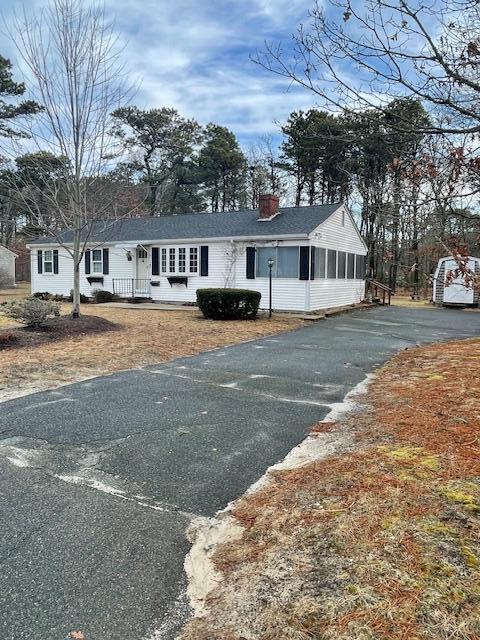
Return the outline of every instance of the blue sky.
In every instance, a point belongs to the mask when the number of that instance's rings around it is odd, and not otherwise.
[[[284,121],[292,110],[314,106],[315,102],[313,95],[262,69],[250,61],[249,55],[262,48],[265,40],[285,43],[288,48],[292,33],[300,22],[305,20],[314,0],[106,0],[105,4],[108,16],[114,19],[120,39],[125,43],[124,57],[133,79],[140,86],[131,102],[143,108],[170,106],[177,108],[182,115],[195,118],[203,125],[210,121],[227,126],[235,132],[243,146],[247,147],[261,136],[278,134],[278,121]],[[8,24],[9,14],[17,3],[13,0],[3,0],[2,11],[4,19]],[[15,59],[13,48],[3,38],[1,53]],[[44,4],[39,0],[30,0],[28,7],[36,8]]]

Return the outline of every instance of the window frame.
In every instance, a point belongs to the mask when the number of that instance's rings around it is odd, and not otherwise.
[[[327,278],[327,250],[325,247],[313,246],[314,251],[315,255],[314,262],[314,279],[323,280]],[[320,270],[320,265],[323,264],[323,276]],[[323,260],[320,259],[321,254],[323,251]]]
[[[103,266],[103,253],[102,249],[91,249],[91,268],[90,270],[92,275],[96,275],[103,274],[104,269]],[[100,259],[95,259],[95,254],[96,252],[100,254]],[[95,265],[100,265],[100,269],[98,271],[95,267]]]
[[[53,249],[44,249],[42,255],[42,273],[48,275],[54,275],[54,256]],[[49,260],[48,261],[46,257],[46,256],[48,252],[51,256]],[[45,265],[49,264],[51,268],[48,271]]]
[[[365,255],[359,254],[355,254],[355,279],[358,280],[365,280],[366,276],[366,260],[367,256]],[[362,274],[360,275],[358,272],[358,268],[360,265]]]
[[[338,267],[338,254],[337,250],[331,249],[327,249],[326,268],[326,279],[329,280],[334,280],[338,279],[338,275],[337,271]],[[335,257],[334,274],[336,275],[330,275],[331,272],[329,268],[330,264],[329,257],[333,253]]]
[[[198,275],[199,269],[199,260],[200,250],[198,245],[183,245],[169,245],[160,247],[160,275],[167,277],[170,276],[193,276]]]
[[[344,280],[346,279],[347,267],[347,252],[343,251],[337,250],[337,279]],[[343,263],[343,275],[341,272],[341,260]]]
[[[189,274],[197,274],[198,276],[199,249],[197,246],[189,246],[188,257]]]
[[[270,275],[259,275],[258,268],[259,250],[262,249],[269,250],[273,255],[272,256],[274,260],[274,265],[272,269],[272,278],[292,280],[299,279],[300,275],[300,245],[284,245],[280,246],[260,246],[256,248],[255,257],[255,278],[268,279]],[[278,250],[282,249],[297,249],[297,272],[295,276],[278,276]]]

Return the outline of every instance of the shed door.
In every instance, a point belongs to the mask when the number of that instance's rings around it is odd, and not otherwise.
[[[464,284],[463,278],[456,278],[450,286],[445,286],[444,290],[443,301],[444,303],[457,304],[473,304],[474,298],[474,293],[473,288],[467,288]],[[455,270],[457,267],[455,260],[447,260],[445,263],[445,276],[449,270]],[[469,263],[469,267],[473,272],[475,269],[475,263],[472,259]]]

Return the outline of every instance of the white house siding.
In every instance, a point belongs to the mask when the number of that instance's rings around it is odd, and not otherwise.
[[[254,242],[240,241],[234,242],[209,242],[209,263],[208,276],[192,275],[187,273],[188,277],[188,286],[181,284],[170,285],[166,276],[152,276],[152,280],[160,282],[160,286],[151,288],[151,298],[157,301],[182,302],[195,302],[197,288],[220,288],[227,287],[243,288],[258,291],[262,294],[260,306],[268,309],[269,301],[269,289],[268,278],[262,278],[246,279],[246,247],[254,245],[259,246],[273,246],[278,243],[259,241]],[[272,280],[272,307],[279,310],[305,310],[308,282],[293,278],[276,279]],[[297,246],[308,242],[296,241],[278,242],[279,246]],[[200,246],[200,244],[190,245],[175,244],[175,246]],[[154,244],[155,247],[170,246],[167,244]]]
[[[73,287],[73,262],[66,249],[58,246],[59,265],[58,274],[38,274],[37,255],[38,250],[52,249],[52,246],[35,246],[31,251],[31,293],[47,291],[54,294],[69,295]],[[102,289],[113,291],[112,278],[134,278],[135,260],[128,262],[125,250],[109,247],[109,275],[103,275],[104,280],[103,284],[97,283],[89,284],[85,272],[84,258],[80,266],[80,290],[83,295],[90,296],[95,289]],[[93,276],[102,274],[89,274]]]
[[[309,239],[276,240],[228,241],[169,242],[153,243],[147,247],[148,259],[148,270],[151,280],[159,282],[159,286],[152,286],[150,295],[154,301],[183,302],[195,302],[197,288],[230,287],[253,289],[262,293],[260,308],[269,308],[269,278],[246,279],[246,246],[295,246],[308,245],[366,256],[366,248],[347,212],[342,226],[342,213],[340,209],[313,231]],[[272,307],[279,310],[310,311],[330,307],[356,303],[363,299],[365,290],[364,279],[324,279],[302,280],[298,278],[272,278]],[[190,274],[187,266],[188,285],[178,284],[170,285],[167,275],[151,275],[151,246],[161,247],[187,247],[198,247],[198,274]],[[59,247],[59,274],[37,274],[37,251],[54,247],[46,245],[36,246],[31,250],[32,292],[47,291],[68,296],[73,286],[72,261],[66,250]],[[99,288],[114,291],[112,279],[128,279],[137,278],[135,248],[131,250],[133,260],[127,261],[127,249],[112,244],[109,248],[109,274],[104,276],[103,286],[97,283],[90,285],[84,271],[84,260],[81,266],[81,292],[89,297],[93,290]],[[200,245],[209,245],[208,276],[200,276]]]
[[[344,220],[344,225],[342,225],[342,212],[340,208],[311,234],[311,247],[318,247],[360,255],[366,255],[367,250],[349,214],[345,211]],[[365,279],[339,279],[317,278],[310,281],[310,286],[308,307],[311,311],[357,303],[365,298]]]
[[[304,240],[280,241],[266,241],[258,240],[255,242],[247,242],[241,243],[241,249],[240,256],[236,264],[234,286],[238,288],[255,290],[261,292],[260,308],[265,309],[269,307],[269,278],[256,277],[253,279],[246,279],[246,262],[245,247],[250,246],[262,247],[269,246],[294,246],[307,245],[309,240],[303,239]],[[309,281],[301,280],[297,278],[272,278],[272,308],[276,310],[283,310],[304,311],[308,310],[308,295]]]
[[[156,243],[152,246],[165,247],[187,247],[187,256],[189,247],[198,247],[198,270],[197,274],[190,274],[187,267],[187,271],[184,275],[188,277],[188,285],[178,284],[169,285],[168,275],[152,276],[152,281],[160,281],[160,286],[151,286],[151,298],[156,301],[181,302],[196,302],[196,289],[203,288],[221,288],[226,286],[226,251],[228,248],[228,243],[213,243],[201,242],[193,244],[171,243],[158,244]],[[209,249],[208,270],[208,276],[200,276],[200,245],[208,245]],[[149,250],[149,268],[151,274],[151,247]]]

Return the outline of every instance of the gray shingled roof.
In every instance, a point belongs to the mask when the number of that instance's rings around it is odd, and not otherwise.
[[[286,235],[301,236],[307,235],[334,213],[341,206],[341,202],[336,204],[282,208],[278,216],[268,221],[258,221],[258,210],[252,210],[233,212],[184,214],[142,218],[131,218],[114,221],[100,221],[95,223],[89,240],[100,243],[141,241],[146,242],[182,239],[194,239],[278,236]],[[72,242],[73,232],[67,231],[60,235],[63,242]],[[29,243],[34,244],[55,242],[52,238],[40,238]]]

